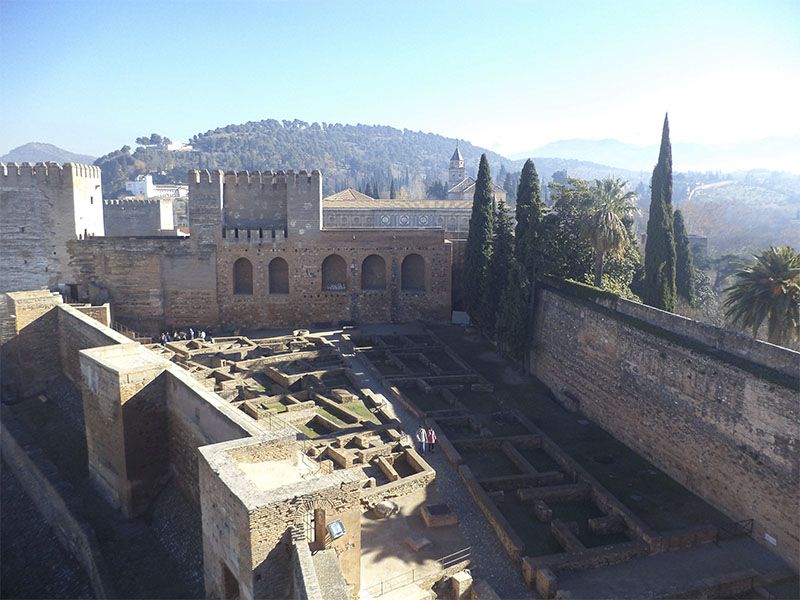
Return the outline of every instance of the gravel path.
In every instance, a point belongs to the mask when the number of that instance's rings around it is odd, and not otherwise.
[[[474,576],[486,580],[500,597],[505,599],[528,598],[534,597],[528,590],[522,578],[520,569],[513,564],[483,514],[470,495],[453,465],[449,462],[443,452],[439,451],[426,454],[425,458],[436,471],[436,479],[434,484],[438,486],[438,491],[459,517],[459,528],[471,547],[473,563],[471,570]],[[340,339],[332,340],[338,347],[362,385],[384,395],[391,405],[405,432],[413,435],[419,424],[419,420],[402,405],[394,400],[383,386],[372,374],[359,356],[353,354],[342,344]]]

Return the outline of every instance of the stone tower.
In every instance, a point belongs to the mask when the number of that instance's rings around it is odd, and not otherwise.
[[[460,182],[465,178],[465,170],[464,161],[457,144],[457,146],[450,160],[448,183],[448,190]]]
[[[70,241],[104,235],[103,209],[100,168],[93,166],[68,163],[62,166],[54,162],[31,164],[26,162],[19,165],[15,163],[0,164],[0,282],[0,292],[40,289],[61,290],[77,282],[77,265],[71,265],[67,246]]]

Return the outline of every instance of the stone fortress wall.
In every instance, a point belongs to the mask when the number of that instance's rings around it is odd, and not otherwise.
[[[0,164],[0,263],[2,267],[0,290],[11,291],[47,288],[53,289],[60,284],[74,283],[74,271],[70,268],[66,245],[70,241],[104,235],[102,193],[99,167],[68,163],[63,166],[52,163]]]
[[[153,198],[149,199],[137,198],[126,198],[114,200],[103,200],[103,215],[105,235],[110,237],[121,236],[142,236],[175,235],[173,213],[173,198]]]
[[[446,320],[450,314],[451,246],[440,229],[387,230],[383,229],[339,231],[322,228],[321,175],[318,171],[248,173],[193,171],[189,173],[190,238],[95,238],[69,242],[70,264],[79,282],[81,299],[112,302],[114,318],[140,332],[153,333],[168,327],[264,327],[316,322]]]
[[[800,353],[635,303],[586,286],[548,280],[537,286],[529,371],[545,383],[560,402],[589,416],[623,443],[639,452],[667,473],[735,520],[754,519],[754,537],[797,566],[800,553],[800,512],[800,486],[798,452],[800,445]]]

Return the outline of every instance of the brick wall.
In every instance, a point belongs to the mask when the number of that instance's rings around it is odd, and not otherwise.
[[[754,518],[754,537],[763,543],[767,534],[778,541],[772,548],[797,565],[800,532],[798,478],[798,425],[800,418],[798,369],[800,354],[595,291],[584,286],[551,283],[538,285],[534,318],[534,331],[529,370],[544,382],[564,405],[582,412],[679,481],[736,520]]]

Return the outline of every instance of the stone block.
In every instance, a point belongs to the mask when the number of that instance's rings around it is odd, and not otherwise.
[[[461,571],[454,574],[451,578],[451,587],[454,599],[459,600],[470,598],[472,594],[472,589],[473,579],[470,573],[466,571]]]
[[[415,536],[409,536],[405,538],[404,542],[409,548],[415,552],[418,552],[423,549],[431,545],[432,543],[429,539],[420,535]]]
[[[430,528],[457,525],[458,521],[458,517],[456,513],[452,511],[447,504],[442,503],[438,504],[425,504],[421,509],[421,514],[426,526]]]
[[[547,599],[554,598],[556,594],[558,586],[558,578],[549,568],[538,568],[535,574],[535,584],[537,593],[543,598]]]

